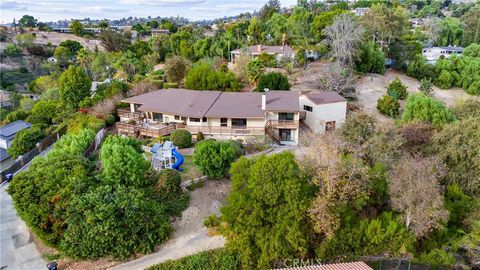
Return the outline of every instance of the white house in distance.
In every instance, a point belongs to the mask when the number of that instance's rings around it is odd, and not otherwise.
[[[249,57],[254,58],[263,53],[266,53],[270,55],[274,55],[277,61],[279,61],[285,56],[294,59],[295,57],[295,52],[289,45],[277,46],[258,45],[254,45],[246,48],[242,48],[231,51],[231,62],[234,63],[236,58],[243,54],[247,55]]]
[[[345,119],[346,109],[346,100],[336,93],[312,93],[305,95],[292,91],[270,91],[266,93],[250,92],[201,91],[181,89],[165,89],[125,99],[122,101],[130,104],[129,109],[117,110],[121,121],[116,124],[119,133],[130,135],[148,137],[166,136],[176,129],[187,129],[193,134],[203,133],[206,138],[227,139],[247,139],[251,136],[268,136],[276,143],[284,145],[295,145],[299,142],[300,122],[306,124],[311,123],[311,127],[314,131],[321,132],[332,130],[342,124]],[[312,100],[308,103],[305,99]]]
[[[430,62],[434,62],[442,57],[448,58],[453,55],[460,55],[462,54],[464,49],[463,47],[449,46],[447,47],[433,47],[425,48],[422,50],[422,54],[426,59],[426,60]]]
[[[334,130],[343,124],[346,118],[346,112],[347,100],[336,92],[314,92],[302,95],[301,95],[299,100],[301,109],[306,112],[305,120],[304,121],[314,132],[321,133]]]
[[[369,8],[367,7],[358,7],[360,8],[356,8],[351,11],[353,13],[357,16],[363,16],[368,12]]]

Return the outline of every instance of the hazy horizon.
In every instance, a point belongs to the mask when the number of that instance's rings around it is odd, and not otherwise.
[[[235,15],[246,12],[252,12],[261,8],[268,0],[263,0],[259,1],[255,0],[231,1],[227,0],[116,0],[105,0],[101,1],[87,0],[80,1],[58,0],[49,0],[41,1],[24,0],[20,1],[2,1],[0,4],[0,10],[1,23],[8,23],[12,22],[14,18],[18,21],[24,14],[32,15],[40,21],[52,21],[89,18],[92,19],[118,19],[126,17],[146,17],[150,16],[155,17],[159,16],[163,17],[178,16],[187,18],[193,20],[206,20]],[[283,7],[295,4],[297,0],[280,0]]]

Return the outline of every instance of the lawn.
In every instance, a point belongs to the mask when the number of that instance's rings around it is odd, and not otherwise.
[[[199,169],[193,162],[193,156],[191,155],[184,155],[184,163],[180,166],[183,170],[180,174],[182,178],[183,181],[189,180],[203,176]]]

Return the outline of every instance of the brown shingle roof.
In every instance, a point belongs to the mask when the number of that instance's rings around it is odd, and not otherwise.
[[[277,269],[278,270],[331,270],[374,270],[364,262],[351,262],[349,263],[340,263],[332,264],[318,265],[304,266],[287,268]]]
[[[149,111],[183,116],[200,118],[205,117],[244,117],[249,118],[264,117],[265,113],[262,109],[262,93],[254,92],[232,92],[210,91],[201,91],[181,89],[168,89],[164,90],[159,90],[149,93],[129,98],[123,100],[123,102],[141,104],[138,110],[145,111]],[[271,91],[267,93],[266,111],[299,112],[299,101],[297,92],[285,91]]]
[[[304,95],[311,101],[317,105],[331,103],[346,101],[346,99],[337,93],[335,92],[317,92],[313,93],[309,93]]]
[[[144,111],[149,111],[184,116],[200,118],[204,117],[204,116],[221,93],[220,91],[199,91],[180,89],[166,89],[164,90],[159,90],[149,93],[125,99],[124,102],[142,104],[139,110]]]
[[[266,107],[266,111],[276,111],[295,112],[299,112],[299,96],[298,92],[290,91],[270,91],[266,94],[267,98]]]
[[[260,54],[263,52],[270,54],[293,54],[294,52],[292,48],[290,46],[286,45],[284,47],[280,46],[255,45],[254,45],[246,48],[242,48],[238,49],[232,51],[233,54],[240,54],[244,53],[248,54],[252,54],[257,55],[255,54]]]
[[[264,117],[265,113],[262,109],[261,104],[262,100],[261,93],[255,92],[242,92],[238,93],[230,92],[223,92],[217,100],[212,106],[205,116],[208,117],[253,117]]]

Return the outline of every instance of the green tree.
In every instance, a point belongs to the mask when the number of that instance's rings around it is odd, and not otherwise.
[[[180,56],[173,56],[169,58],[168,58],[165,63],[165,74],[167,78],[168,82],[180,83],[182,81],[190,67],[190,61]]]
[[[428,80],[424,78],[424,79],[421,80],[419,88],[419,91],[423,93],[428,96],[431,96],[433,93],[433,84]]]
[[[125,35],[112,30],[103,30],[98,36],[98,37],[102,44],[105,49],[110,52],[122,51],[123,50],[130,44],[130,42],[129,38]]]
[[[387,94],[397,99],[401,99],[401,100],[405,99],[408,95],[407,88],[397,76],[387,87]]]
[[[83,47],[78,41],[70,40],[64,40],[66,41],[62,41],[59,45],[60,47],[64,47],[68,48],[72,56],[76,55]]]
[[[234,162],[237,157],[236,154],[236,149],[227,141],[203,140],[197,144],[194,152],[193,161],[199,167],[202,172],[210,178],[217,179],[225,176],[229,169],[232,162]]]
[[[61,108],[59,102],[54,100],[38,100],[35,104],[31,111],[31,115],[28,119],[29,122],[35,124],[43,124],[50,125],[55,122],[55,118],[61,114]]]
[[[144,187],[151,184],[146,174],[150,166],[148,162],[136,146],[132,144],[131,140],[127,138],[122,138],[117,136],[107,138],[100,149],[100,159],[102,166],[102,181],[111,185],[121,185],[137,187]]]
[[[237,79],[235,77],[233,73],[229,71],[217,70],[209,63],[205,61],[195,63],[194,67],[190,70],[185,78],[185,87],[189,89],[198,90],[210,90],[233,91],[238,91],[241,86]]]
[[[307,214],[307,210],[311,203],[311,187],[301,173],[292,153],[284,152],[284,153],[267,156],[262,156],[256,159],[242,158],[232,165],[231,171],[232,190],[227,199],[226,205],[221,209],[223,221],[227,223],[224,234],[227,239],[227,247],[238,254],[243,269],[262,269],[271,268],[271,263],[280,259],[302,257],[307,255],[311,232]]]
[[[433,147],[438,156],[445,162],[448,168],[446,178],[447,183],[458,184],[466,194],[480,196],[480,140],[478,140],[480,133],[480,122],[478,117],[470,117],[460,121],[451,123],[444,126],[441,131],[434,135],[432,139]]]
[[[66,47],[62,47],[58,46],[60,47],[55,48],[54,53],[54,58],[56,59],[59,66],[63,67],[67,66],[69,62],[73,55],[72,55],[70,50]]]
[[[256,90],[256,91],[261,92],[263,92],[266,88],[270,90],[290,90],[290,84],[287,77],[284,75],[280,73],[276,72],[271,72],[260,76]]]
[[[399,112],[400,105],[397,99],[389,95],[385,95],[377,101],[377,110],[381,113],[388,116],[393,117],[394,117],[398,116]]]
[[[34,125],[30,128],[22,130],[18,132],[9,148],[7,149],[7,153],[14,159],[21,155],[22,155],[36,147],[36,144],[42,140],[46,135],[41,126]]]
[[[250,60],[247,65],[247,75],[249,82],[256,84],[261,76],[264,72],[264,67],[261,61],[260,60],[255,58]]]
[[[19,48],[14,44],[9,44],[4,48],[4,52],[6,56],[12,57],[16,57],[21,55],[21,49]]]
[[[432,124],[436,126],[440,126],[447,123],[455,121],[456,119],[454,115],[442,102],[421,93],[417,93],[409,96],[406,101],[405,107],[402,116],[402,121],[405,122],[415,121],[419,121]]]
[[[62,73],[58,80],[60,95],[61,99],[65,104],[74,109],[78,108],[80,102],[85,98],[90,96],[91,92],[91,85],[92,81],[84,72],[81,67],[70,66],[67,70]]]
[[[102,29],[105,29],[109,28],[110,25],[109,24],[108,20],[104,19],[105,20],[101,20],[98,25],[98,27]]]
[[[356,65],[356,70],[363,73],[374,73],[383,74],[385,71],[385,57],[383,53],[378,46],[374,43],[370,41],[365,43],[360,47],[360,51],[357,60],[355,61]]]
[[[37,18],[36,20],[33,16],[27,15],[23,15],[21,19],[18,21],[19,25],[19,26],[24,27],[35,27],[37,24]]]
[[[320,14],[315,16],[311,25],[310,33],[311,31],[311,33],[314,37],[316,41],[320,41],[324,39],[323,31],[326,27],[332,25],[335,17],[340,14],[345,13],[345,11],[343,10],[337,9],[337,10],[325,12],[320,13]]]
[[[78,36],[83,36],[84,32],[84,26],[81,22],[77,20],[73,20],[70,24],[69,27],[74,34]]]

